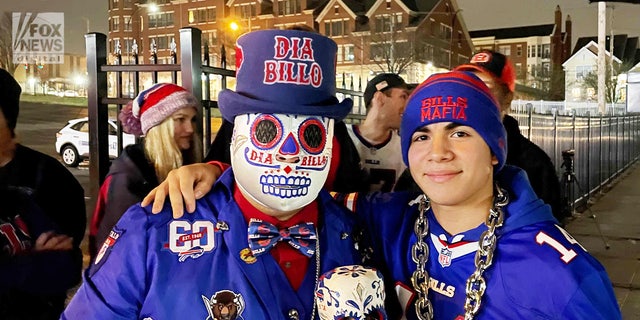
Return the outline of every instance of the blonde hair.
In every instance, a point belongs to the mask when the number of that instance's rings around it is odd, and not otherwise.
[[[182,165],[194,163],[201,147],[198,135],[194,132],[189,150],[181,151],[174,138],[175,129],[173,117],[169,116],[159,124],[149,129],[144,139],[144,148],[145,154],[154,167],[159,182],[164,181],[171,170],[181,167]]]

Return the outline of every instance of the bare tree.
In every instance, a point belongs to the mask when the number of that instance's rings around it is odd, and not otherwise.
[[[0,15],[0,67],[8,71],[13,74],[16,68],[16,64],[13,63],[13,46],[11,37],[12,23],[12,17],[11,12],[5,12]]]
[[[633,66],[632,62],[626,61],[622,63],[613,63],[613,69],[609,59],[606,64],[605,73],[605,97],[607,103],[617,102],[620,98],[618,83],[618,78],[621,74],[626,72]],[[598,72],[596,68],[596,71],[590,72],[584,76],[581,82],[584,89],[593,89],[597,96],[598,84]]]

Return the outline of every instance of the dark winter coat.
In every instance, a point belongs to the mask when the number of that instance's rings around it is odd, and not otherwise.
[[[80,280],[82,265],[82,254],[79,246],[83,238],[86,225],[84,194],[82,187],[71,173],[56,159],[18,144],[13,160],[0,169],[0,227],[3,231],[0,235],[0,247],[0,251],[5,251],[4,255],[0,254],[0,319],[58,319],[63,309],[68,290],[75,286]],[[52,231],[74,237],[73,249],[69,251],[52,251],[32,253],[30,249],[40,234],[47,231]]]
[[[560,182],[556,172],[555,167],[549,156],[538,146],[529,140],[521,134],[517,120],[507,114],[502,122],[507,132],[508,153],[506,163],[521,168],[526,172],[532,187],[535,192],[541,200],[550,205],[554,216],[560,223],[567,216],[563,211],[561,201],[561,193]]]
[[[154,188],[159,184],[153,165],[146,159],[142,144],[134,144],[126,147],[121,154],[112,164],[105,180],[106,185],[101,188],[107,188],[107,197],[103,207],[104,213],[99,223],[95,240],[91,241],[93,246],[92,251],[92,262],[94,257],[93,255],[97,253],[113,227],[125,212],[133,205],[139,202]]]

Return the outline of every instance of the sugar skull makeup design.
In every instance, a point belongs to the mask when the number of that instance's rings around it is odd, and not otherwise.
[[[333,119],[324,117],[276,114],[245,114],[236,116],[234,133],[231,143],[231,161],[238,187],[260,204],[279,211],[290,211],[304,207],[316,198],[324,184],[328,174],[332,147],[333,127]]]
[[[386,320],[387,316],[384,307],[384,302],[385,296],[384,285],[381,273],[375,269],[358,265],[353,265],[349,266],[341,266],[325,273],[320,278],[316,288],[316,301],[318,308],[318,313],[321,320]]]

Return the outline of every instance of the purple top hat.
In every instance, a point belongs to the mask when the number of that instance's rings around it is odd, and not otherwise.
[[[219,94],[219,109],[225,119],[232,122],[236,115],[251,113],[275,113],[323,116],[339,120],[343,118],[351,111],[353,104],[352,99],[346,99],[341,102],[335,97],[336,86],[335,77],[337,44],[332,40],[317,33],[289,30],[259,30],[242,35],[236,42],[236,91],[224,90]]]

